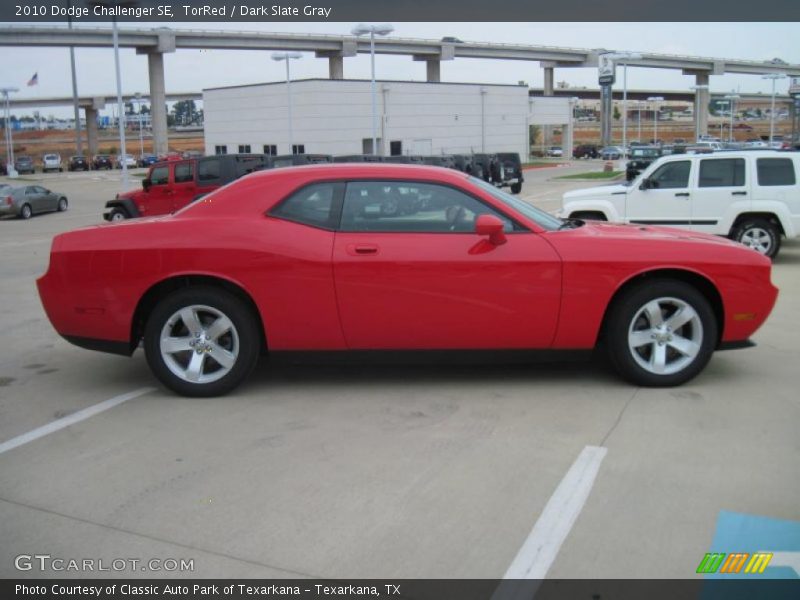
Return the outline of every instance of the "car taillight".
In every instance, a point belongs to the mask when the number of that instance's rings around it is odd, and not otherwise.
[[[11,196],[7,196],[5,200],[6,205],[10,205],[9,206],[13,204],[13,200]]]

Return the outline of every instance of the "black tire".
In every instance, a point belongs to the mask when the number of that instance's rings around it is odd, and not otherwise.
[[[732,236],[735,241],[746,245],[770,258],[774,258],[778,254],[781,244],[781,237],[780,232],[776,224],[770,220],[759,218],[745,219],[736,227]]]
[[[111,210],[109,218],[109,222],[119,222],[124,220],[130,218],[130,216],[124,208],[120,207],[116,207]]]
[[[260,348],[259,322],[249,307],[239,298],[219,288],[208,286],[197,286],[178,290],[161,300],[148,318],[144,333],[144,345],[147,361],[154,374],[165,386],[181,395],[193,397],[208,397],[224,395],[239,385],[253,370],[258,360]],[[230,335],[229,341],[218,343],[221,348],[225,343],[236,356],[227,373],[215,380],[204,383],[191,382],[175,373],[168,365],[162,352],[160,343],[162,330],[168,326],[168,321],[180,310],[192,306],[210,308],[231,321],[236,336]],[[181,355],[178,359],[189,361],[198,350],[176,353]],[[205,359],[212,368],[219,367],[224,371],[224,367],[212,360],[214,354],[210,354]],[[201,368],[205,376],[206,361]],[[209,375],[214,376],[214,370]]]
[[[58,201],[57,209],[59,212],[63,212],[67,210],[68,208],[68,202],[66,197],[61,197]]]
[[[21,207],[19,215],[21,219],[26,220],[30,219],[33,213],[30,205],[26,203]]]
[[[510,186],[510,190],[512,194],[519,194],[521,191],[522,187],[522,183],[515,183]]]
[[[573,218],[585,220],[602,221],[608,221],[604,214],[597,212],[584,211],[580,212],[571,213],[570,217]]]
[[[687,382],[700,373],[708,363],[718,340],[718,327],[715,315],[707,299],[694,287],[682,281],[666,279],[645,282],[625,291],[623,296],[616,299],[607,316],[604,330],[609,358],[616,371],[625,379],[637,385],[651,387],[674,386]],[[666,328],[673,317],[683,314],[687,306],[691,308],[694,316],[691,320],[675,328],[663,329],[650,327],[648,306],[658,307],[659,320],[663,319],[662,327]],[[693,355],[680,353],[673,344],[690,341]],[[647,341],[637,347],[633,347],[635,340],[643,338]],[[664,367],[658,372],[659,355],[663,359]]]

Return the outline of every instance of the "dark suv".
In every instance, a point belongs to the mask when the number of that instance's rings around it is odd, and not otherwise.
[[[436,155],[434,156],[423,156],[422,159],[424,164],[433,166],[437,166],[454,169],[456,168],[456,163],[454,157],[450,155]]]
[[[641,172],[652,164],[655,160],[663,155],[662,148],[654,146],[637,146],[630,149],[630,159],[626,166],[626,180],[630,181],[636,178]]]
[[[113,170],[113,161],[109,155],[95,155],[95,156],[92,162],[92,169],[97,170],[104,169]]]
[[[276,168],[281,167],[294,166],[333,162],[333,158],[331,155],[321,154],[294,154],[292,155],[282,155],[271,157],[270,166]]]
[[[599,150],[598,146],[591,144],[580,144],[582,145],[575,146],[573,150],[573,158],[598,158],[599,154]]]
[[[19,173],[34,173],[35,169],[33,159],[29,156],[24,155],[16,157],[15,164],[15,170]]]
[[[374,155],[366,154],[360,154],[356,155],[342,155],[333,157],[333,162],[340,163],[354,163],[377,162],[381,162],[383,161],[382,157]]]
[[[502,166],[496,154],[491,154],[479,153],[473,155],[473,164],[476,168],[474,175],[484,180],[497,186],[502,185],[503,179],[502,170]]]
[[[501,180],[498,185],[510,187],[510,191],[514,194],[518,194],[521,192],[522,184],[524,181],[520,156],[518,153],[497,153],[497,158],[501,165]]]

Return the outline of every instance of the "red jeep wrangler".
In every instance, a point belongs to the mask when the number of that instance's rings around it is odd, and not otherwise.
[[[144,216],[153,216],[173,213],[208,193],[250,172],[271,167],[270,157],[266,155],[252,154],[235,154],[205,157],[196,159],[178,160],[157,163],[151,166],[146,177],[142,182],[142,188],[118,194],[115,199],[107,202],[104,218],[109,221],[118,221],[129,218]]]

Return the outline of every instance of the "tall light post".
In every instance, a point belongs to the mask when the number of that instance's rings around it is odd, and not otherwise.
[[[10,93],[14,93],[20,90],[14,87],[1,87],[0,92],[4,99],[4,115],[5,133],[7,153],[6,157],[7,161],[7,173],[10,178],[17,178],[17,173],[14,166],[13,141],[13,136],[11,132],[10,113],[10,102],[9,97]]]
[[[729,100],[718,100],[717,105],[719,106],[731,108],[732,102]],[[724,117],[720,122],[719,129],[720,127],[719,137],[721,142],[723,139],[723,131]]]
[[[637,102],[638,115],[637,116],[637,137],[640,144],[642,140],[641,134],[642,136],[641,125],[641,113],[643,101],[639,100]]]
[[[372,155],[378,155],[377,148],[377,122],[376,93],[375,68],[375,35],[385,36],[394,31],[393,25],[388,24],[372,25],[360,24],[350,31],[354,36],[370,35],[371,75],[372,126]]]
[[[607,55],[610,59],[623,65],[623,132],[622,141],[623,151],[627,153],[627,66],[630,61],[640,60],[642,58],[641,54],[630,52],[615,52]]]
[[[76,150],[78,155],[82,155],[82,145],[81,134],[80,113],[78,99],[74,46],[70,46],[69,49],[70,54],[71,74],[73,108],[75,124]],[[72,17],[68,15],[67,20],[69,29],[72,30]],[[71,0],[67,0],[67,5],[68,9],[72,9]]]
[[[729,137],[729,142],[733,142],[733,128],[734,122],[735,102],[741,97],[737,94],[729,94],[724,96],[724,98],[730,101],[730,114]]]
[[[122,187],[129,187],[128,169],[125,158],[126,154],[125,125],[125,115],[121,87],[121,72],[119,58],[119,46],[117,20],[115,15],[112,19],[112,40],[114,51],[118,121],[118,129],[120,141],[120,151],[122,174]],[[138,0],[90,0],[89,4],[92,6],[99,6],[108,8],[127,7],[131,8],[138,5]]]
[[[786,78],[786,75],[782,73],[772,73],[761,76],[764,79],[768,79],[772,80],[771,104],[770,121],[770,127],[769,142],[772,143],[774,134],[775,108],[776,86],[776,80]]]
[[[140,151],[140,159],[142,159],[144,155],[143,136],[142,106],[142,94],[136,91],[135,95],[138,111],[137,110],[139,131]]]
[[[288,135],[289,139],[290,153],[294,154],[292,116],[291,76],[290,73],[290,61],[294,59],[298,59],[302,58],[302,54],[298,52],[274,52],[271,56],[272,60],[279,61],[285,61],[287,96],[288,118]]]
[[[658,141],[657,130],[658,115],[659,113],[658,108],[659,108],[656,104],[664,101],[664,97],[659,96],[647,97],[648,102],[654,103],[654,130],[653,141],[655,145]]]

